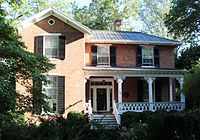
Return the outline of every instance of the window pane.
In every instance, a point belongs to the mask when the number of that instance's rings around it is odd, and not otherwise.
[[[57,108],[56,106],[57,104],[57,77],[53,76],[49,76],[48,78],[47,76],[47,80],[48,80],[51,82],[45,85],[43,85],[43,88],[47,96],[51,98],[51,99],[48,100],[50,108],[51,107],[55,112]]]
[[[49,58],[57,58],[58,56],[58,36],[45,36],[45,56]]]
[[[97,54],[98,52],[98,65],[109,65],[109,47],[98,47]]]
[[[145,65],[148,66],[152,66],[153,64],[153,49],[151,48],[144,48],[143,46],[142,50],[142,54],[143,62],[142,60],[144,67]]]

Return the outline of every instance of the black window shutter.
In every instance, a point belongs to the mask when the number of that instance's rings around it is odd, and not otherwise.
[[[43,55],[43,36],[36,36],[35,39],[35,44],[36,44],[35,48],[35,52]]]
[[[64,113],[65,109],[65,76],[58,76],[58,113]]]
[[[138,102],[143,102],[143,80],[138,80],[137,83],[137,90]]]
[[[141,66],[142,64],[142,47],[138,47],[140,46],[136,47],[136,54],[137,60],[136,58],[137,62],[137,66]]]
[[[91,62],[92,66],[96,66],[97,64],[97,46],[91,46]]]
[[[64,60],[65,58],[65,43],[66,37],[64,36],[59,36],[59,58],[60,60]]]
[[[161,102],[161,94],[162,96],[161,91],[161,84],[162,86],[161,80],[155,80],[155,92],[156,100],[155,98],[156,102]]]
[[[110,46],[110,65],[112,66],[116,66],[116,47],[114,46]]]
[[[161,66],[160,65],[160,59],[159,52],[159,48],[155,47],[154,48],[154,65],[157,67]]]

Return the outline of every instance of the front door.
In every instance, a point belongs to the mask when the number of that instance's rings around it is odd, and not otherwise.
[[[105,110],[103,111],[107,110],[107,95],[106,97],[107,93],[107,89],[105,88],[97,88],[97,109],[98,111],[102,111]]]

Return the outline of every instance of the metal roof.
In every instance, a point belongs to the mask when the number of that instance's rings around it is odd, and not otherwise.
[[[180,45],[183,43],[181,42],[172,40],[155,36],[140,32],[136,32],[122,31],[115,31],[97,30],[93,30],[92,33],[91,41],[89,42],[102,43],[126,43],[135,44],[139,43],[148,44],[163,44],[176,45]]]

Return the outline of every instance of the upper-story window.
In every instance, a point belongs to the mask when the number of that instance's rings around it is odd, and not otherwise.
[[[99,45],[91,46],[91,64],[94,66],[116,66],[116,47],[114,46],[112,46],[108,44],[101,44]]]
[[[109,47],[98,46],[97,49],[97,65],[103,65],[106,66],[104,65],[109,66],[110,64],[110,58]]]
[[[142,65],[145,66],[153,66],[153,48],[146,47],[142,47]]]
[[[38,53],[39,53],[45,56],[50,59],[57,59],[64,60],[65,58],[65,43],[66,37],[61,35],[62,34],[53,33],[51,34],[43,34],[40,36],[36,36],[35,40],[36,44],[36,49],[35,49],[37,54]]]
[[[160,63],[159,48],[154,46],[138,46],[136,49],[137,67],[138,66],[149,66],[153,67],[151,66],[159,67]]]
[[[58,53],[59,49],[58,51],[59,41],[59,36],[44,36],[44,55],[48,58],[58,58],[59,54]]]

